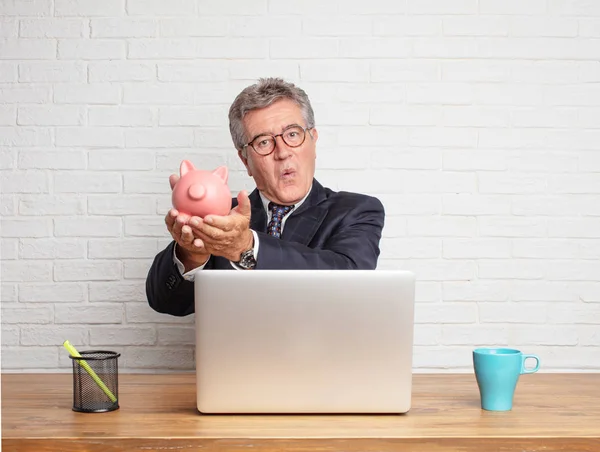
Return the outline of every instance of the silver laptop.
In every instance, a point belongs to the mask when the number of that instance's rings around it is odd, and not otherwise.
[[[195,279],[197,407],[201,413],[404,413],[410,409],[411,401],[415,277],[411,272],[366,270],[269,270],[249,271],[212,270],[197,272]]]

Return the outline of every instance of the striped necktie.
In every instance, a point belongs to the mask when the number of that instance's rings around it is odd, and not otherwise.
[[[271,212],[272,216],[270,221],[267,227],[267,233],[275,237],[280,238],[281,234],[281,227],[283,218],[295,205],[286,206],[280,205],[270,202],[268,206]]]

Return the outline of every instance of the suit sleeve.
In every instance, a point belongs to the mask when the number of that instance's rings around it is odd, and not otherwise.
[[[264,233],[258,233],[260,242],[256,269],[375,269],[380,251],[379,246],[385,217],[384,208],[380,201],[373,197],[363,196],[357,205],[350,209],[331,232],[321,247],[312,248],[299,243],[279,239]]]
[[[172,241],[164,250],[157,254],[147,276],[146,283],[146,294],[150,307],[156,311],[162,313],[170,314],[176,316],[185,316],[194,313],[194,283],[184,279],[180,273],[173,259],[173,248],[176,242]],[[203,269],[208,269],[212,268],[213,262],[212,256]]]

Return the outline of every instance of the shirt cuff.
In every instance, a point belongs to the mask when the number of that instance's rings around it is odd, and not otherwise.
[[[259,241],[257,233],[253,230],[251,230],[252,233],[254,238],[253,255],[254,259],[256,260],[258,255],[259,243]],[[232,261],[230,261],[231,264],[234,269],[239,270],[245,270]]]
[[[176,265],[179,272],[185,280],[192,282],[194,281],[195,275],[196,272],[201,270],[205,267],[208,262],[210,258],[203,264],[198,267],[191,270],[185,273],[185,267],[183,263],[178,259],[176,255],[176,250],[177,244],[176,242],[173,248],[173,260]]]

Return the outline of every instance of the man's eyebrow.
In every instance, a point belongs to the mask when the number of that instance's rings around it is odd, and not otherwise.
[[[248,141],[248,143],[252,143],[255,139],[261,136],[269,135],[273,135],[269,132],[261,132],[253,137],[252,139]],[[283,132],[288,129],[295,126],[298,127],[303,127],[296,123],[292,123],[287,125],[282,128],[282,132]]]

